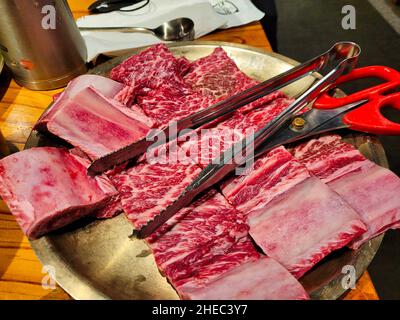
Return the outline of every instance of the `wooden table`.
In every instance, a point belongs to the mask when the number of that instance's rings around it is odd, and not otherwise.
[[[71,299],[59,286],[55,290],[43,289],[41,284],[44,276],[41,264],[35,255],[27,239],[23,234],[4,202],[0,200],[0,299]],[[34,124],[43,111],[50,103],[53,95],[61,90],[35,92],[18,86],[14,81],[8,82],[4,71],[1,77],[0,98],[5,93],[0,102],[0,129],[12,150],[23,149],[25,143]],[[214,40],[240,43],[271,50],[268,40],[259,23],[253,23],[246,26],[215,32],[202,38],[201,40]],[[345,299],[379,299],[367,272],[359,281],[356,289],[346,294]],[[75,18],[88,14],[86,9],[93,0],[69,0]]]

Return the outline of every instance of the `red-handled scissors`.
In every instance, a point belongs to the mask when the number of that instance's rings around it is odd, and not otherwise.
[[[358,102],[366,100],[365,103],[350,111],[344,115],[342,120],[349,128],[354,130],[377,134],[396,135],[400,135],[400,125],[389,120],[382,115],[381,111],[383,107],[390,106],[400,110],[400,73],[392,68],[380,66],[371,66],[352,70],[352,72],[339,78],[335,83],[336,86],[353,80],[364,78],[378,78],[384,80],[384,83],[363,90],[341,98],[335,98],[330,96],[326,93],[322,94],[314,103],[313,108],[320,109],[332,109],[346,106]]]
[[[400,73],[392,68],[381,66],[371,66],[355,69],[349,74],[339,77],[332,86],[332,88],[344,83],[354,80],[364,78],[378,78],[384,80],[384,83],[368,88],[341,98],[332,97],[326,93],[321,94],[315,101],[311,110],[293,119],[291,125],[282,127],[259,148],[255,151],[255,156],[259,155],[276,146],[290,143],[308,137],[326,132],[345,128],[368,133],[388,135],[400,135],[400,124],[391,121],[384,116],[381,111],[383,107],[390,106],[400,110]]]

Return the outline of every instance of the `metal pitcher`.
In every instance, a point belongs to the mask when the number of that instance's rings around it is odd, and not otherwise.
[[[15,81],[22,86],[35,90],[49,90],[65,86],[70,80],[80,74],[85,73],[87,69],[86,64],[87,53],[85,44],[72,15],[70,8],[65,0],[0,0],[0,51],[3,55],[6,64],[13,74]]]

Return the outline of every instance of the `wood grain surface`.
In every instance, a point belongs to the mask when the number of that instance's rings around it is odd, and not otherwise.
[[[27,239],[23,234],[4,202],[0,200],[0,299],[71,299],[60,287],[46,289],[41,285],[46,275],[43,271],[43,267],[35,255]],[[33,125],[52,100],[52,96],[62,90],[44,91],[38,92],[19,87],[11,78],[5,70],[0,77],[0,129],[4,137],[7,146],[12,152],[23,148]],[[204,37],[200,40],[225,41],[245,44],[269,50],[272,50],[260,23],[253,23],[246,26],[215,32]],[[379,299],[368,274],[366,272],[359,281],[355,290],[349,292],[343,299]],[[68,0],[75,18],[88,14],[86,9],[93,0]],[[0,150],[5,149],[3,144]]]

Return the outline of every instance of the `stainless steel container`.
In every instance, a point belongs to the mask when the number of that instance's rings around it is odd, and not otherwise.
[[[85,44],[77,27],[69,7],[65,0],[0,0],[0,50],[4,57],[6,65],[12,72],[17,83],[25,87],[35,90],[49,90],[64,86],[73,78],[86,71],[86,63],[87,53]]]

